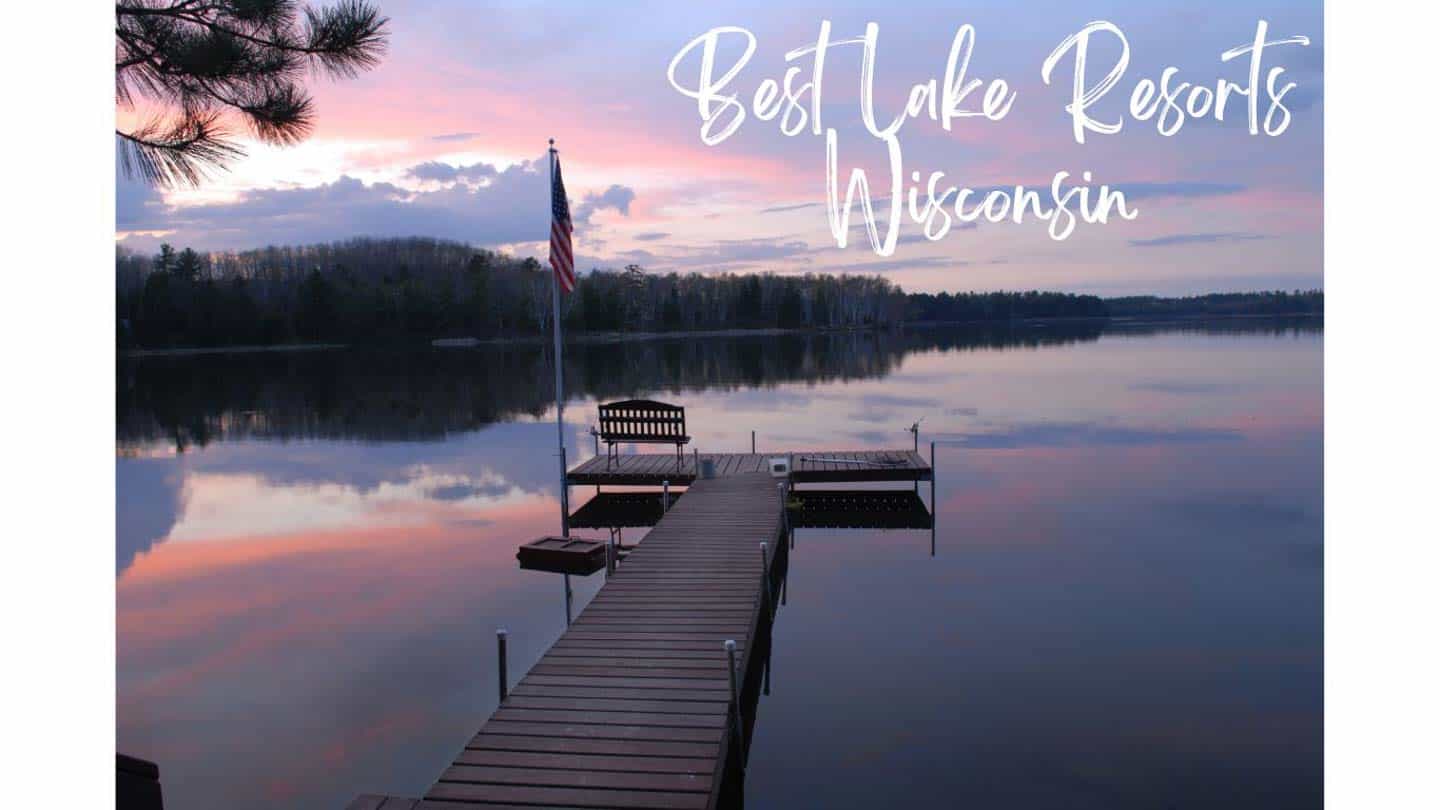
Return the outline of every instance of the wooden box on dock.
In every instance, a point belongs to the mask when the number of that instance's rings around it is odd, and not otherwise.
[[[522,569],[586,576],[606,567],[606,544],[599,541],[574,538],[554,537],[543,537],[520,546],[516,554]]]

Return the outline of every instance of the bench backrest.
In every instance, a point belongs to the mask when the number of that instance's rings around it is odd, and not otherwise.
[[[648,400],[628,400],[599,406],[600,433],[602,438],[629,438],[662,441],[670,439],[679,439],[687,436],[684,407]]]

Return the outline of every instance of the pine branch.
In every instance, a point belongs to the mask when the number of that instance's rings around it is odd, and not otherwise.
[[[369,1],[343,0],[322,8],[305,7],[303,23],[294,0],[116,0],[116,105],[130,109],[140,96],[177,111],[172,124],[159,119],[132,133],[122,133],[122,163],[126,171],[161,185],[194,184],[207,172],[244,152],[223,137],[219,125],[221,114],[238,115],[262,142],[290,145],[304,139],[313,130],[313,102],[300,81],[307,65],[333,77],[351,77],[378,64],[386,45],[388,22]]]
[[[132,132],[115,131],[120,140],[120,160],[127,175],[140,177],[153,185],[172,187],[180,185],[195,186],[209,174],[244,154],[242,150],[226,139],[224,130],[218,124],[218,112],[202,115],[185,115],[169,123],[157,118]]]
[[[377,8],[361,0],[348,0],[336,5],[317,10],[306,8],[307,44],[305,50],[332,76],[349,78],[378,64],[385,51],[387,18],[381,17]]]
[[[234,104],[244,115],[253,132],[262,140],[268,143],[287,145],[297,143],[307,137],[313,128],[313,101],[297,84],[285,84],[262,89],[241,99],[236,99]]]

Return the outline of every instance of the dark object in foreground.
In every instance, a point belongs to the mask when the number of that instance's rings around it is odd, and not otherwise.
[[[163,810],[163,800],[158,767],[155,763],[117,753],[116,806],[118,810]]]
[[[560,537],[543,537],[520,546],[516,554],[522,569],[586,576],[604,568],[606,563],[606,544],[600,541]]]
[[[628,400],[599,406],[600,429],[597,435],[607,446],[607,466],[616,457],[618,445],[625,443],[649,443],[672,444],[676,446],[677,468],[683,461],[682,447],[690,441],[686,428],[684,407],[648,400]]]

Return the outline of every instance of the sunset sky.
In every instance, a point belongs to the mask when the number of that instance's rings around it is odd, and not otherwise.
[[[311,80],[318,124],[308,141],[285,150],[246,142],[248,157],[197,189],[162,193],[117,176],[117,238],[122,245],[150,252],[162,241],[203,250],[228,250],[369,236],[433,235],[543,259],[548,228],[543,155],[547,137],[557,139],[575,218],[578,269],[639,264],[651,272],[877,272],[914,291],[1046,288],[1107,294],[1197,292],[1322,286],[1323,27],[1320,2],[1140,2],[973,3],[631,4],[379,0],[390,22],[390,49],[380,67],[351,81]],[[1062,170],[1127,190],[1138,218],[1078,227],[1066,241],[1053,241],[1041,221],[981,223],[930,243],[907,218],[894,256],[878,257],[856,227],[846,249],[836,248],[825,214],[825,142],[807,131],[791,138],[750,114],[735,136],[714,147],[702,144],[696,105],[669,85],[669,62],[691,39],[718,25],[744,26],[758,39],[754,55],[728,89],[748,104],[762,79],[783,77],[785,52],[814,42],[822,19],[832,22],[832,40],[860,36],[867,21],[879,24],[876,105],[884,121],[896,115],[913,83],[942,78],[955,29],[970,22],[978,34],[967,77],[1006,80],[1018,96],[1005,120],[961,119],[948,134],[926,117],[910,121],[900,133],[906,172],[945,172],[945,184],[986,188],[1021,183],[1047,190],[1054,173]],[[1249,43],[1261,18],[1269,22],[1269,40],[1305,35],[1312,44],[1267,49],[1262,70],[1283,66],[1292,125],[1278,138],[1248,132],[1244,99],[1232,99],[1224,122],[1195,118],[1171,138],[1125,113],[1132,87],[1173,64],[1180,80],[1213,87],[1220,78],[1247,83],[1248,56],[1222,63],[1221,52]],[[1067,112],[1074,59],[1062,60],[1049,87],[1041,81],[1041,65],[1057,44],[1092,20],[1109,20],[1125,31],[1132,52],[1129,68],[1092,114],[1125,121],[1121,132],[1075,142]],[[887,185],[883,146],[861,124],[859,49],[833,49],[825,67],[824,124],[837,130],[841,171],[864,166],[874,187]],[[1112,66],[1116,50],[1108,41],[1090,52],[1092,82]],[[693,81],[698,69],[692,58],[678,72]],[[717,65],[735,58],[722,47]]]

